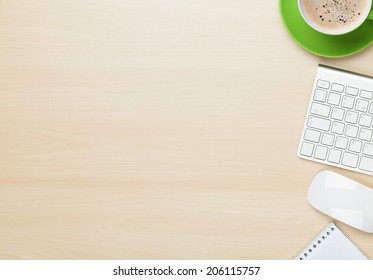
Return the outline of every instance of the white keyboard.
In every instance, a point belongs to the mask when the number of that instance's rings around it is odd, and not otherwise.
[[[373,78],[322,65],[319,65],[316,76],[301,138],[298,150],[298,156],[301,158],[367,174],[373,175],[373,86]]]

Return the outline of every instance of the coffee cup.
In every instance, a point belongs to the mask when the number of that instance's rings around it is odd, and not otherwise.
[[[340,35],[348,33],[356,29],[365,22],[368,18],[373,20],[372,4],[373,0],[298,0],[298,5],[300,13],[307,24],[314,29],[319,32],[330,35]]]

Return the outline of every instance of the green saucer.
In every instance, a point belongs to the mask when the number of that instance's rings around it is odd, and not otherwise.
[[[288,32],[297,43],[306,50],[314,54],[325,57],[334,58],[348,56],[356,53],[366,48],[373,43],[373,20],[367,20],[357,29],[347,34],[341,35],[326,35],[312,29],[303,19],[298,8],[298,0],[280,0],[280,11],[283,22]]]

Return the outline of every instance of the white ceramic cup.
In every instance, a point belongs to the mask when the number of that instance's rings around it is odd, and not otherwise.
[[[338,29],[334,30],[329,28],[325,28],[318,26],[310,20],[304,8],[304,2],[307,1],[313,1],[311,0],[298,0],[298,5],[300,13],[303,18],[307,24],[317,31],[325,34],[332,35],[340,35],[348,33],[356,29],[361,25],[364,23],[367,18],[373,19],[373,12],[371,13],[372,4],[373,0],[368,0],[368,4],[366,8],[361,16],[359,21],[355,22],[355,24],[347,26],[343,29]]]

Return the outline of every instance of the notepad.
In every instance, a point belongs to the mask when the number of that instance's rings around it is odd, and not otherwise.
[[[366,260],[368,259],[347,237],[336,227],[334,223],[330,223],[325,229],[300,252],[295,258],[295,260]]]

